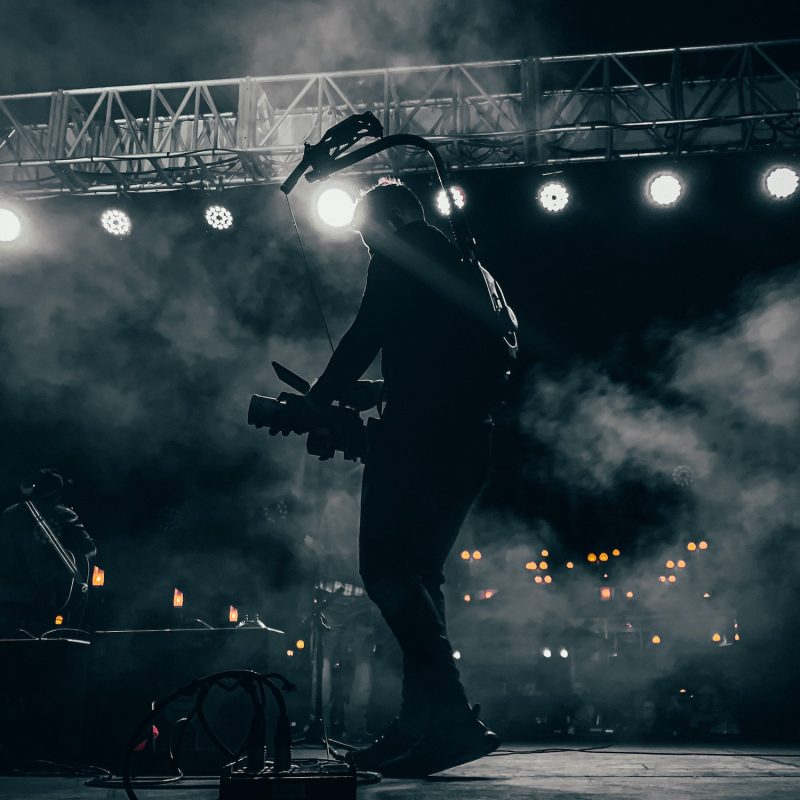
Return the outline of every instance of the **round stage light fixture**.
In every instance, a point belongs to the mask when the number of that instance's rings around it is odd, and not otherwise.
[[[455,660],[459,660],[461,659],[461,655],[460,651],[456,650],[453,653],[453,657]]]
[[[565,658],[565,659],[568,657],[569,653],[567,649],[568,648],[562,647],[559,652],[560,657]]]
[[[466,194],[460,187],[452,186],[448,188],[449,194],[442,188],[437,192],[436,199],[436,203],[437,211],[443,216],[449,216],[452,212],[452,205],[459,209],[464,209],[466,202]]]
[[[0,242],[10,242],[17,239],[21,232],[22,227],[20,219],[14,212],[9,209],[4,208],[0,208]]]
[[[800,177],[796,171],[788,167],[775,167],[766,175],[765,182],[766,188],[769,194],[775,199],[786,199],[795,193],[800,183]]]
[[[647,186],[647,195],[654,204],[664,207],[670,206],[676,203],[680,197],[683,191],[683,185],[679,178],[673,173],[658,173],[649,179]]]
[[[205,221],[212,229],[220,231],[227,230],[231,228],[233,224],[233,216],[229,209],[221,205],[209,205],[205,211]]]
[[[102,213],[100,219],[101,224],[107,233],[117,237],[123,237],[129,235],[132,229],[132,223],[130,217],[124,212],[118,209],[109,208]]]
[[[341,228],[348,226],[352,221],[355,208],[355,202],[352,196],[345,190],[339,187],[330,187],[321,192],[317,200],[317,211],[322,221],[330,227]]]
[[[540,188],[537,197],[538,201],[544,210],[552,213],[563,211],[568,204],[570,195],[565,185],[559,182],[549,182]]]
[[[551,658],[552,654],[552,650],[548,647],[544,647],[541,651],[542,656],[546,658]]]

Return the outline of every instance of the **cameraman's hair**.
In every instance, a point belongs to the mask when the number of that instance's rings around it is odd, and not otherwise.
[[[393,209],[398,209],[413,218],[424,220],[424,213],[422,205],[414,193],[399,179],[387,177],[381,177],[376,185],[362,192],[354,213],[353,227],[359,229],[366,218],[376,219],[388,219]]]

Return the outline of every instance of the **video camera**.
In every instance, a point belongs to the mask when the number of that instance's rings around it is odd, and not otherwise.
[[[308,453],[323,460],[332,459],[337,451],[341,451],[346,460],[365,462],[368,452],[368,434],[380,420],[372,418],[365,421],[361,416],[358,409],[341,403],[325,407],[316,419],[310,420],[306,403],[303,397],[311,388],[307,381],[276,362],[271,362],[277,376],[300,394],[283,392],[276,398],[254,394],[251,398],[248,411],[248,424],[258,428],[268,427],[271,434],[292,432],[301,435],[308,434],[306,448]]]

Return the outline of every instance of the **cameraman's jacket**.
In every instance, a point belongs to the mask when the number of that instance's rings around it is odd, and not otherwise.
[[[366,370],[381,350],[386,421],[417,426],[455,426],[488,420],[491,407],[496,404],[506,364],[498,357],[497,338],[489,323],[492,310],[486,286],[478,269],[462,262],[456,249],[439,230],[419,220],[397,230],[389,239],[385,249],[373,254],[369,265],[366,286],[356,318],[331,357],[330,362],[310,392],[317,401],[329,402],[340,397]]]

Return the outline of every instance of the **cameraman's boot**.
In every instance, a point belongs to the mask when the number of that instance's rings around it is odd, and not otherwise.
[[[448,708],[434,713],[424,733],[402,755],[383,762],[379,771],[386,777],[409,778],[421,778],[483,757],[497,749],[500,743],[499,737],[485,726],[478,717],[480,706]]]
[[[346,753],[344,757],[346,762],[360,771],[379,771],[383,763],[399,756],[406,752],[413,743],[415,735],[407,730],[400,717],[396,717],[384,730],[373,743],[366,747],[353,750]]]

